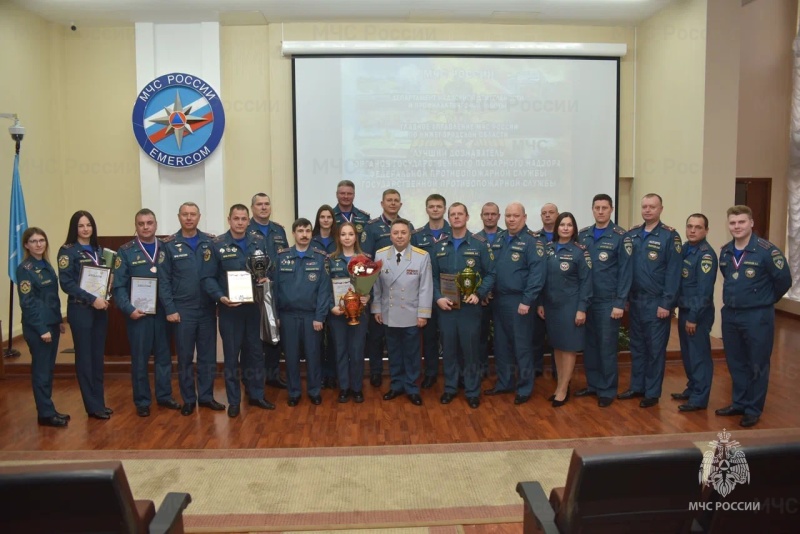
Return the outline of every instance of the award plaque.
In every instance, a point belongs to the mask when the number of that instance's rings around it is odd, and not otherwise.
[[[456,281],[457,275],[441,273],[439,276],[440,280],[440,290],[443,297],[451,300],[451,309],[460,309],[461,297],[459,290],[459,287]]]
[[[110,296],[109,287],[111,280],[111,269],[107,267],[102,267],[91,265],[83,265],[81,268],[79,287],[85,291],[98,298],[102,298],[108,300]]]
[[[238,303],[254,303],[254,298],[252,280],[251,274],[247,271],[227,271],[228,293],[228,297],[231,302]]]
[[[156,278],[144,277],[131,277],[131,283],[130,300],[132,305],[138,310],[146,314],[156,314],[157,304],[157,289],[158,281]]]
[[[333,293],[334,299],[334,303],[339,303],[340,299],[344,297],[353,287],[349,278],[335,278],[331,280],[332,284]]]

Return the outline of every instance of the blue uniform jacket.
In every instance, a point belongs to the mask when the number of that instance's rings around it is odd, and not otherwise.
[[[365,227],[360,237],[362,250],[374,257],[376,251],[388,246],[392,246],[390,238],[391,222],[382,215],[381,216],[370,220]],[[414,231],[413,225],[409,228]]]
[[[334,256],[328,255],[329,276],[331,280],[343,278],[350,278],[350,274],[348,268],[348,260],[347,262],[343,256]],[[361,255],[371,258],[371,255],[362,252]],[[332,301],[332,307],[340,303]],[[336,297],[333,294],[332,299]]]
[[[517,235],[507,242],[508,231],[504,231],[502,235],[498,235],[492,247],[495,255],[496,280],[494,294],[499,296],[506,295],[520,295],[520,303],[529,306],[534,306],[545,284],[546,271],[544,258],[545,254],[545,244],[540,237],[525,226]]]
[[[350,222],[355,225],[357,234],[361,234],[369,221],[370,221],[370,214],[354,206],[352,206],[350,214],[346,216],[342,214],[338,204],[334,208],[334,218],[337,225],[346,222]]]
[[[547,244],[547,256],[546,260],[547,272],[542,301],[553,306],[561,306],[577,300],[577,310],[585,313],[591,302],[593,292],[592,269],[592,261],[589,251],[583,246],[573,242],[564,244],[560,250],[556,251],[558,243],[552,242]]]
[[[427,223],[422,227],[418,228],[412,232],[411,239],[411,245],[422,249],[430,254],[436,244],[444,240],[452,234],[452,230],[449,223],[445,222],[440,235],[438,239],[434,237],[430,229],[429,223]]]
[[[267,236],[262,232],[259,226],[252,217],[246,232],[247,234],[256,233],[265,238],[266,248],[266,252],[274,264],[277,257],[277,251],[288,246],[286,231],[282,225],[274,221],[270,221]]]
[[[43,267],[37,266],[37,262],[32,258],[28,258],[17,267],[16,273],[20,306],[22,313],[22,325],[34,329],[39,336],[47,334],[49,325],[61,323],[62,319],[57,277],[54,269],[46,260]]]
[[[95,296],[80,288],[80,280],[81,270],[83,265],[96,265],[90,255],[86,253],[79,243],[73,244],[66,244],[60,248],[58,256],[59,280],[61,289],[68,295],[69,300],[87,305],[91,305],[96,300]],[[96,251],[99,266],[111,267],[110,265],[106,266],[103,257],[103,248],[99,246]]]
[[[714,287],[717,274],[717,255],[705,239],[692,248],[688,242],[684,243],[681,277],[678,305],[682,315],[688,322],[697,323],[700,316],[707,311],[714,309]]]
[[[677,306],[677,297],[681,278],[682,248],[682,242],[678,233],[671,227],[660,222],[646,238],[642,237],[643,224],[638,225],[630,229],[627,235],[631,240],[633,249],[632,254],[632,293],[650,296],[659,300],[659,307],[670,310]]]
[[[211,307],[215,304],[203,290],[200,279],[200,274],[203,262],[205,256],[211,257],[213,236],[197,230],[198,239],[197,246],[194,251],[180,230],[176,234],[169,236],[163,240],[159,257],[158,274],[159,283],[158,292],[161,301],[167,315],[178,313],[178,306],[184,309],[193,308],[206,308]]]
[[[491,246],[494,244],[490,242],[486,232],[483,230],[480,231],[475,233],[475,235],[476,235],[486,238],[488,244]],[[495,237],[495,243],[497,239],[504,231],[504,230],[498,226],[496,230]]]
[[[632,242],[623,228],[613,223],[609,224],[596,242],[594,238],[594,224],[579,231],[578,242],[588,249],[592,261],[593,301],[611,301],[613,308],[624,309],[632,283]]]
[[[309,248],[315,248],[323,251],[327,254],[331,254],[336,248],[336,243],[332,233],[330,243],[326,246],[322,241],[320,235],[314,235],[311,240]]]
[[[221,298],[228,296],[227,271],[247,271],[246,265],[247,257],[258,249],[266,254],[266,240],[260,231],[253,232],[247,231],[245,235],[245,249],[241,249],[229,231],[211,240],[211,254],[204,255],[201,273],[201,282],[204,290],[215,302],[219,302]]]
[[[733,240],[722,247],[719,258],[719,266],[724,279],[723,290],[723,305],[737,309],[770,306],[779,301],[792,285],[792,280],[790,270],[782,252],[770,242],[753,234],[748,244],[737,268],[734,259],[734,244]]]
[[[117,306],[127,318],[137,308],[130,300],[130,277],[153,278],[158,278],[158,273],[151,270],[154,266],[150,261],[145,252],[139,246],[135,239],[124,244],[119,248],[114,264],[113,294]],[[158,246],[156,253],[156,270],[162,246],[160,239],[155,239]]]
[[[278,253],[278,263],[275,275],[275,302],[279,312],[313,313],[315,321],[324,322],[330,308],[333,299],[331,283],[327,268],[327,256],[321,249],[308,248],[303,258],[298,255],[296,247],[282,249]]]
[[[485,238],[472,233],[468,231],[464,240],[457,251],[450,236],[441,241],[431,250],[434,302],[443,297],[440,284],[440,274],[456,274],[469,267],[480,274],[483,280],[477,291],[478,298],[484,299],[494,287],[495,281],[495,263],[494,255]]]

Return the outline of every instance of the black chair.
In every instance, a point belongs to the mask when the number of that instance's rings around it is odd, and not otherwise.
[[[45,533],[119,533],[136,534],[157,533],[180,534],[184,533],[182,513],[191,501],[189,493],[168,493],[157,513],[151,500],[134,500],[121,461],[97,462],[0,467],[0,522],[3,532],[32,534]]]
[[[694,512],[689,509],[689,503],[699,499],[700,491],[698,475],[702,460],[702,452],[689,441],[682,441],[648,445],[620,446],[605,445],[574,449],[565,487],[552,489],[549,503],[539,482],[520,482],[516,488],[525,503],[523,529],[525,534],[590,533],[672,533],[690,532]]]

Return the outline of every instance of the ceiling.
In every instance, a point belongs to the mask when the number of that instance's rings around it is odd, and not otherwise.
[[[403,22],[440,22],[519,24],[541,24],[552,23],[633,25],[649,17],[676,0],[13,0],[16,4],[49,20],[67,25],[88,26],[129,24],[135,22],[181,22],[218,21],[226,25],[248,25],[287,22],[344,21]]]

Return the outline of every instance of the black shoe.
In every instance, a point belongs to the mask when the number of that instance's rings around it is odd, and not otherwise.
[[[382,384],[382,376],[383,375],[375,373],[377,374],[372,374],[370,380],[370,384],[375,387],[380,387]]]
[[[60,413],[56,411],[55,414],[58,417],[68,422],[72,419],[71,418],[69,414],[66,414]]]
[[[239,416],[240,412],[240,406],[241,405],[238,404],[234,405],[229,405],[227,410],[227,414],[230,418],[234,418]]]
[[[175,400],[171,399],[168,400],[164,401],[159,401],[158,400],[157,405],[164,408],[175,410],[181,410],[181,405],[176,402]]]
[[[340,390],[340,392],[337,401],[340,403],[347,403],[351,394],[349,390]]]
[[[577,397],[596,396],[597,392],[593,390],[591,390],[587,387],[588,388],[583,388],[577,391],[574,395],[577,399]]]
[[[418,406],[422,405],[422,399],[420,395],[418,394],[410,394],[409,393],[408,398],[413,405]]]
[[[679,411],[682,412],[689,412],[703,410],[707,408],[703,407],[702,407],[686,403],[687,404],[682,404],[678,406]]]
[[[555,400],[555,394],[554,394],[547,398],[549,399],[546,399],[550,402],[551,402]]]
[[[756,415],[744,415],[740,422],[740,427],[751,427],[756,425],[759,421],[760,417]]]
[[[147,406],[137,406],[136,409],[137,416],[142,417],[149,417],[150,415],[150,408]]]
[[[181,409],[181,415],[186,416],[192,415],[194,413],[195,409],[195,404],[193,403],[185,403]]]
[[[491,389],[484,390],[484,394],[488,396],[493,396],[503,394],[511,393],[514,391],[493,388]]]
[[[268,380],[266,381],[266,385],[277,389],[287,389],[287,384],[283,379],[279,377],[280,378]]]
[[[659,399],[657,398],[651,398],[645,397],[640,401],[639,406],[639,407],[643,408],[647,408],[655,406],[659,403]]]
[[[403,394],[401,391],[390,390],[383,396],[383,400],[387,400],[386,401],[395,399]]]
[[[455,398],[456,396],[455,394],[444,392],[440,398],[440,403],[443,404],[447,404],[451,403]]]
[[[626,400],[636,398],[643,398],[645,393],[635,391],[630,389],[622,393],[617,395],[617,399],[622,400]]]
[[[352,392],[352,396],[355,403],[363,403],[364,401],[363,391],[358,391],[356,392]]]
[[[295,407],[299,404],[300,400],[300,396],[297,396],[293,397],[289,397],[288,402],[287,400],[287,405],[291,407]]]
[[[715,414],[719,416],[744,416],[745,414],[743,409],[734,408],[733,404],[728,406],[720,409],[715,410]]]
[[[111,415],[115,412],[112,409],[106,406],[103,410],[105,414],[110,415]]]
[[[690,396],[689,394],[683,393],[671,393],[671,399],[681,401],[685,401],[689,400]]]
[[[208,408],[215,411],[222,411],[225,409],[225,405],[216,401],[216,400],[212,399],[211,401],[204,402],[200,402],[197,404],[201,407]]]
[[[555,399],[555,395],[553,398],[552,405],[554,407],[560,407],[564,405],[568,402],[570,395],[569,387],[568,389],[565,396],[563,400],[558,401],[560,400]]]
[[[268,410],[275,410],[275,405],[269,401],[263,398],[260,399],[251,399],[248,401],[248,405],[257,407]]]
[[[515,396],[514,403],[516,405],[520,405],[525,403],[529,401],[530,399],[530,395],[522,395],[518,394]]]
[[[470,408],[477,409],[480,405],[480,398],[478,397],[469,397],[468,399],[467,397],[467,402]]]
[[[614,399],[611,397],[598,397],[598,406],[602,408],[606,408],[612,404]]]
[[[59,427],[66,427],[68,424],[67,420],[62,418],[57,415],[55,415],[48,417],[38,417],[38,425],[42,426]]]
[[[543,376],[543,370],[541,369],[535,369],[534,372],[534,378],[538,378]]]
[[[89,413],[88,416],[89,418],[93,418],[101,420],[106,420],[110,419],[110,414],[109,414],[104,411],[100,411],[100,412]]]
[[[320,405],[322,402],[322,397],[319,395],[315,395],[309,397],[312,404],[315,405]]]
[[[437,377],[435,376],[426,376],[423,380],[420,386],[424,389],[428,389],[432,387],[437,381]]]

